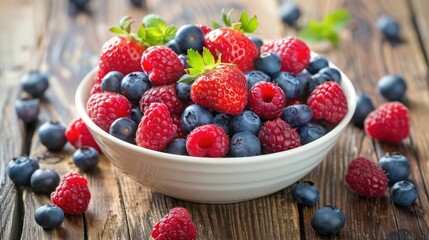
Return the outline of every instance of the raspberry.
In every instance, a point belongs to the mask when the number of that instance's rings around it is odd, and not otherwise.
[[[136,141],[137,145],[146,148],[159,151],[163,150],[166,146],[174,137],[176,133],[176,127],[173,123],[172,119],[166,105],[162,103],[152,103],[149,107],[145,112],[137,129],[136,137]]]
[[[272,119],[280,116],[281,112],[284,107],[286,102],[286,98],[285,94],[281,88],[277,84],[270,82],[259,82],[250,89],[248,99],[248,104],[251,110],[255,112],[257,115],[263,119]]]
[[[93,137],[85,124],[81,118],[77,118],[73,120],[72,120],[66,129],[65,134],[68,141],[76,148],[81,148],[85,146],[89,146],[94,148],[99,152],[101,152],[101,150],[97,143],[95,141]]]
[[[266,153],[273,153],[295,148],[300,146],[300,138],[298,134],[295,129],[293,129],[290,125],[279,118],[269,121],[265,122],[258,133],[258,137],[261,143],[263,151]]]
[[[198,127],[191,131],[187,138],[186,148],[190,156],[205,157],[221,157],[225,156],[228,152],[229,146],[229,139],[227,135],[223,129],[214,124],[207,124]]]
[[[169,48],[165,46],[154,46],[148,48],[143,54],[141,61],[141,65],[146,74],[149,76],[149,80],[155,85],[160,85],[172,83],[178,80],[183,73],[184,69],[183,65],[178,56]]]
[[[261,48],[261,53],[266,52],[273,52],[279,55],[282,60],[282,64],[281,71],[297,74],[306,68],[310,60],[310,50],[304,42],[298,38],[294,37],[289,37],[280,39],[264,44]]]
[[[409,123],[408,110],[402,103],[398,102],[390,102],[381,106],[377,109],[371,112],[366,118],[364,122],[364,127],[366,132],[373,138],[382,141],[395,143],[400,142],[404,139],[409,135],[410,126]]]
[[[325,119],[327,123],[333,125],[337,125],[344,117],[347,113],[348,109],[347,104],[347,100],[342,89],[338,83],[332,81],[328,81],[320,85],[313,90],[308,99],[307,104],[311,109],[313,113],[313,118],[317,120]]]
[[[186,138],[186,134],[182,127],[181,120],[181,115],[179,114],[172,114],[171,116],[173,123],[176,127],[177,128],[176,133],[174,137],[175,138]]]
[[[74,215],[78,215],[84,213],[87,209],[90,201],[91,195],[89,189],[87,185],[87,180],[83,177],[75,173],[69,173],[62,178],[56,190],[52,193],[51,198],[52,203],[56,205],[62,209],[65,213]]]
[[[100,93],[101,91],[101,83],[95,83],[91,89],[90,94],[93,95],[97,93]]]
[[[186,106],[178,97],[176,91],[176,84],[171,84],[167,85],[156,86],[151,88],[144,93],[140,101],[140,108],[142,112],[146,111],[152,102],[153,103],[158,102],[163,103],[167,106],[171,114],[179,114],[183,111]]]
[[[132,107],[129,101],[122,95],[114,93],[108,92],[103,92],[91,95],[87,103],[87,110],[89,117],[93,120],[95,124],[108,133],[110,126],[115,119],[122,117],[130,117]]]
[[[152,237],[156,240],[196,240],[197,233],[196,232],[196,228],[188,212],[185,208],[180,207],[176,207],[171,209],[168,214],[164,216],[161,220],[157,222],[153,228],[152,233]]]
[[[345,175],[345,180],[351,190],[355,191],[359,196],[376,197],[382,197],[387,190],[388,186],[388,181],[386,176],[382,168],[377,165],[369,160],[362,157],[358,157],[351,162],[348,167],[346,177]]]

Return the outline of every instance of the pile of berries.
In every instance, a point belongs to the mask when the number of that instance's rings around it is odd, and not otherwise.
[[[216,30],[202,25],[187,24],[178,29],[165,23],[160,16],[152,14],[145,16],[137,34],[129,32],[131,23],[128,17],[122,19],[119,27],[112,27],[112,31],[119,34],[106,42],[101,50],[97,76],[87,104],[88,116],[103,130],[124,141],[157,151],[201,157],[242,157],[279,152],[298,147],[320,138],[341,121],[348,112],[347,100],[341,86],[341,74],[337,69],[330,67],[326,58],[319,56],[311,58],[308,46],[297,37],[289,37],[268,42],[244,35],[255,31],[258,25],[256,17],[251,18],[243,11],[239,22],[234,22],[229,14],[223,13],[224,26],[215,23]],[[153,35],[153,29],[158,29],[157,35]]]

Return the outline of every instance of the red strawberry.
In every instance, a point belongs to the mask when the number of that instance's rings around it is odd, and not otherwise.
[[[153,228],[151,236],[156,240],[196,240],[197,238],[196,228],[188,212],[185,208],[180,207],[176,207],[171,209],[168,214],[164,216],[161,220],[157,222]]]
[[[345,178],[346,182],[350,188],[352,190],[361,196],[374,197],[382,197],[387,190],[388,186],[388,180],[382,168],[368,160],[362,157],[360,157],[355,159],[349,164]]]
[[[279,55],[282,60],[282,64],[281,71],[289,72],[295,74],[299,73],[306,68],[310,60],[310,50],[308,46],[304,42],[298,38],[294,37],[289,37],[280,39],[270,42],[264,44],[261,48],[261,53],[266,52],[273,52]]]
[[[377,109],[370,113],[366,118],[364,122],[364,127],[366,132],[373,138],[382,141],[395,143],[400,142],[404,139],[408,137],[410,128],[408,113],[408,109],[402,103],[398,102],[390,102],[381,106]]]
[[[230,18],[230,11],[227,15],[223,13],[224,22],[227,27],[216,29],[209,32],[205,35],[205,46],[215,57],[216,52],[220,52],[222,56],[222,61],[226,63],[233,63],[237,65],[241,71],[245,71],[253,69],[253,62],[259,56],[259,52],[255,44],[246,36],[241,32],[246,32],[250,33],[256,30],[258,23],[256,17],[254,17],[249,20],[246,12],[243,12],[240,21],[244,22],[233,23]]]

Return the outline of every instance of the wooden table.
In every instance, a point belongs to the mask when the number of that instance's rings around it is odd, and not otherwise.
[[[360,129],[350,125],[326,160],[304,179],[314,181],[320,191],[321,197],[318,206],[305,208],[295,205],[289,187],[269,196],[241,203],[220,205],[198,204],[178,200],[150,191],[122,174],[103,156],[97,171],[83,174],[89,181],[92,197],[88,211],[82,216],[72,217],[68,216],[58,230],[45,231],[35,223],[33,215],[36,208],[49,202],[49,197],[35,194],[28,188],[16,188],[5,173],[6,165],[14,157],[25,153],[38,158],[41,167],[56,169],[61,176],[71,171],[79,171],[71,162],[72,149],[69,145],[62,153],[48,153],[40,143],[34,131],[42,123],[53,118],[67,124],[76,116],[73,100],[76,87],[83,76],[96,66],[101,45],[112,36],[107,29],[125,15],[132,15],[137,22],[146,14],[152,12],[164,16],[169,23],[182,24],[186,22],[210,24],[211,20],[220,20],[219,14],[222,8],[246,9],[252,14],[258,14],[261,24],[259,30],[266,39],[273,39],[288,35],[296,35],[296,31],[281,24],[278,13],[279,1],[239,0],[199,1],[185,0],[147,0],[147,8],[134,8],[126,0],[92,0],[90,4],[91,12],[80,14],[74,17],[67,14],[67,1],[0,0],[0,184],[0,239],[148,239],[153,225],[174,206],[182,206],[188,209],[198,229],[198,239],[325,239],[316,234],[310,224],[311,217],[317,208],[329,204],[339,207],[346,215],[346,226],[334,239],[429,239],[429,130],[427,123],[429,116],[428,72],[429,68],[429,2],[425,0],[393,0],[389,1],[341,0],[305,0],[297,1],[303,13],[299,21],[300,26],[310,19],[320,19],[328,12],[343,7],[350,10],[352,18],[346,30],[342,32],[342,45],[338,48],[323,52],[349,76],[358,91],[366,91],[372,98],[376,106],[386,102],[376,90],[377,80],[384,74],[395,73],[402,75],[407,80],[408,90],[407,95],[412,127],[411,136],[399,145],[388,145],[374,141]],[[410,180],[416,184],[419,192],[419,198],[416,204],[410,207],[397,207],[390,201],[388,196],[378,199],[361,198],[349,191],[344,182],[345,171],[350,161],[357,156],[363,156],[375,161],[387,151],[399,151],[409,158],[412,169]],[[26,126],[19,122],[14,111],[14,101],[20,93],[19,80],[21,75],[32,68],[51,73],[49,90],[41,101],[41,112],[38,124]],[[382,38],[375,26],[376,18],[382,14],[390,14],[401,23],[402,44],[392,44]]]

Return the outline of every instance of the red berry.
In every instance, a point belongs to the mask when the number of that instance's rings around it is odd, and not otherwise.
[[[398,102],[390,102],[381,106],[377,109],[371,112],[366,118],[364,122],[364,127],[366,132],[373,138],[382,141],[395,143],[400,142],[404,139],[408,137],[410,128],[408,113],[408,109],[402,103]]]
[[[141,66],[145,72],[148,76],[150,81],[155,85],[162,85],[176,82],[184,72],[184,67],[178,56],[169,48],[165,46],[154,46],[148,48],[143,54],[141,61]]]
[[[179,114],[172,114],[171,116],[173,123],[176,127],[177,128],[176,133],[174,137],[175,138],[186,138],[186,134],[182,127],[181,120],[181,115]]]
[[[212,31],[212,29],[206,25],[200,24],[196,24],[196,26],[198,26],[203,32],[205,36],[208,32]]]
[[[190,156],[205,157],[224,157],[228,153],[229,147],[229,139],[227,135],[223,129],[214,124],[207,124],[198,127],[191,131],[187,137],[186,148]]]
[[[348,184],[349,188],[361,196],[374,197],[382,197],[387,190],[388,186],[388,180],[382,168],[377,165],[369,160],[362,157],[358,157],[349,164],[345,178],[346,183]]]
[[[299,135],[296,130],[292,128],[289,124],[279,118],[269,121],[265,122],[259,131],[258,136],[262,146],[263,151],[266,153],[272,153],[279,152],[295,148],[300,146],[300,139]]]
[[[188,212],[185,208],[180,207],[176,207],[171,209],[168,214],[164,216],[161,220],[157,222],[153,228],[152,233],[152,237],[156,240],[196,240],[197,238],[196,228]]]
[[[281,71],[297,74],[306,68],[310,60],[310,50],[306,43],[298,38],[294,37],[289,37],[280,39],[270,42],[264,44],[261,48],[261,53],[266,52],[273,52],[279,55],[282,61]]]
[[[93,87],[91,89],[90,94],[92,95],[98,93],[102,92],[101,91],[101,83],[95,83]]]
[[[111,123],[118,118],[123,117],[130,117],[132,107],[130,103],[127,98],[122,95],[110,92],[102,92],[90,96],[90,97],[87,103],[87,111],[89,116],[94,123],[108,133]]]
[[[152,103],[149,107],[145,112],[137,129],[136,136],[136,141],[137,145],[146,148],[158,151],[162,151],[166,146],[174,137],[177,131],[176,127],[173,123],[172,119],[166,105],[162,103]]]
[[[284,92],[277,84],[270,82],[260,82],[255,85],[250,89],[248,99],[248,104],[251,110],[264,120],[271,119],[275,118],[280,116],[285,105],[286,101],[286,97]]]
[[[88,129],[86,125],[81,118],[77,118],[71,121],[66,129],[65,134],[68,141],[76,148],[81,148],[85,146],[89,146],[94,148],[99,152],[101,152],[101,150]]]
[[[62,178],[58,186],[55,191],[51,195],[51,202],[61,208],[65,213],[74,215],[78,215],[84,213],[87,209],[90,201],[91,195],[87,184],[87,180],[83,177],[75,173],[69,173]]]
[[[344,118],[348,111],[347,100],[342,89],[338,83],[332,81],[328,81],[316,87],[312,92],[307,100],[307,104],[313,112],[313,118],[317,120],[326,120],[326,122],[332,125],[336,125]]]
[[[176,84],[169,84],[167,85],[155,86],[146,91],[143,95],[140,101],[140,108],[142,112],[146,111],[152,102],[153,103],[158,102],[163,103],[167,106],[171,114],[179,114],[183,111],[186,106],[186,104],[180,101],[177,95],[176,90]]]

